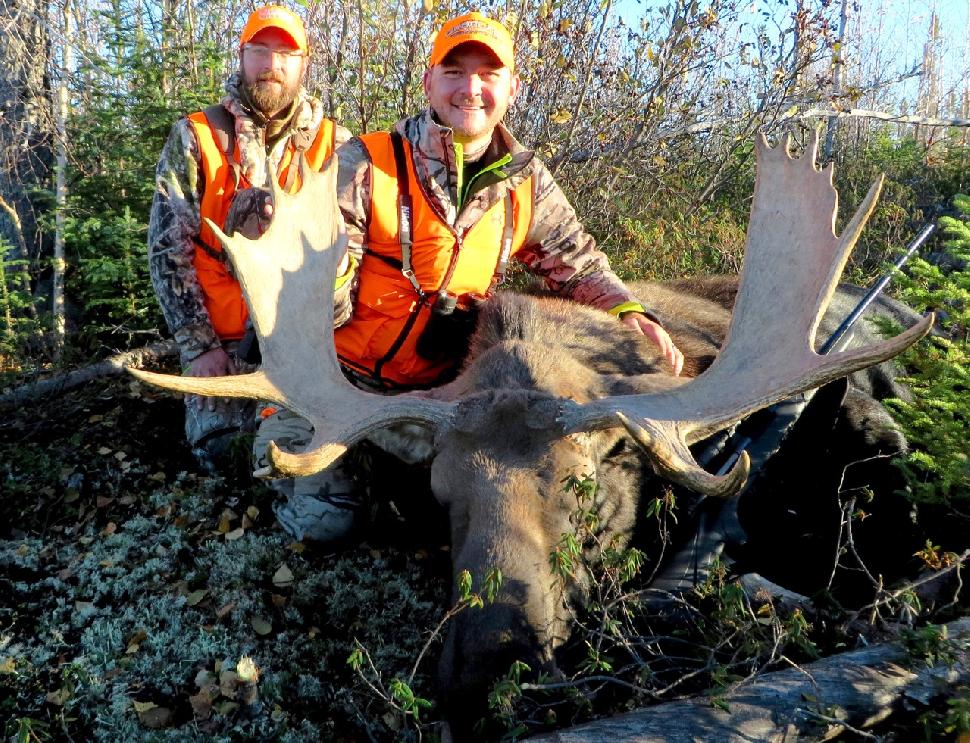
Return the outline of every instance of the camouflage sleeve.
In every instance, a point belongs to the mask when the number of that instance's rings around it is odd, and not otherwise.
[[[351,295],[356,275],[357,262],[352,258],[344,275],[337,277],[334,289],[334,327],[340,327],[348,321],[352,313],[352,299]],[[336,154],[338,158],[338,181],[341,166],[339,158],[339,154],[343,149],[352,136],[350,130],[336,123],[335,128],[335,136]]]
[[[351,132],[345,127],[339,124],[335,124],[335,128],[334,143],[336,148],[338,148],[352,138]]]
[[[346,231],[351,262],[348,273],[338,279],[338,287],[335,298],[335,326],[339,327],[348,321],[352,313],[353,302],[356,296],[357,272],[363,253],[364,238],[370,211],[371,186],[370,159],[360,138],[353,138],[337,149],[338,165],[338,183],[337,187],[338,201]]]
[[[186,363],[220,345],[204,303],[202,291],[193,262],[196,249],[194,239],[199,235],[201,189],[200,156],[197,142],[188,120],[182,119],[173,126],[160,158],[156,172],[156,186],[151,207],[148,234],[148,254],[150,274],[164,317],[179,347],[182,362]]]
[[[533,191],[534,197],[532,223],[523,249],[516,255],[530,270],[542,277],[549,288],[580,303],[607,310],[629,303],[640,304],[651,318],[659,321],[656,315],[634,295],[611,269],[606,255],[596,248],[595,239],[584,230],[567,198],[546,167],[536,159],[533,177]]]

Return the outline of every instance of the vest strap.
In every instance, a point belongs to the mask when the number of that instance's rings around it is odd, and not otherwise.
[[[217,251],[201,240],[193,237],[193,242],[195,243],[196,247],[201,249],[212,258],[223,263],[228,263],[228,257],[224,251]]]
[[[290,141],[293,145],[295,150],[295,156],[290,163],[284,188],[288,192],[292,191],[299,173],[303,169],[306,158],[306,153],[314,142],[314,138],[306,130],[298,129],[293,132],[290,136]],[[321,126],[326,125],[321,121]],[[336,127],[332,127],[335,133]]]
[[[512,200],[512,192],[508,191],[505,196],[505,221],[502,240],[502,246],[493,276],[486,296],[490,296],[499,285],[503,284],[511,252],[514,234],[514,208]]]
[[[303,150],[297,149],[295,156],[291,161],[288,167],[286,181],[283,186],[284,190],[288,193],[292,192],[299,172],[303,167],[305,159],[305,154]]]
[[[396,167],[399,192],[398,206],[399,220],[399,236],[402,252],[402,265],[401,272],[423,300],[424,293],[414,273],[412,259],[413,236],[412,203],[406,157],[402,137],[396,129],[390,133]]]
[[[399,271],[402,271],[403,265],[401,261],[393,257],[374,252],[368,252],[367,255],[374,258]]]
[[[296,129],[290,136],[290,140],[297,151],[304,152],[310,148],[314,141],[314,137],[307,130],[301,129]],[[321,123],[321,127],[325,124]]]

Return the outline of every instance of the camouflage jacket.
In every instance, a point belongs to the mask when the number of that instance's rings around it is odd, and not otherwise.
[[[471,227],[494,205],[529,176],[533,177],[533,218],[523,248],[515,255],[532,272],[542,277],[549,289],[581,303],[608,310],[630,303],[641,304],[610,268],[607,257],[596,248],[595,240],[584,230],[568,200],[548,170],[535,154],[518,143],[503,125],[499,125],[484,156],[487,164],[507,155],[511,158],[500,168],[481,173],[467,189],[461,182],[461,149],[455,145],[451,130],[436,123],[429,108],[423,113],[397,123],[396,128],[412,147],[415,170],[433,209],[460,233]],[[362,141],[355,137],[338,151],[338,199],[347,229],[349,248],[357,266],[365,249],[367,228],[371,213],[371,172],[369,156]]]
[[[156,173],[156,187],[151,208],[148,235],[148,252],[150,275],[168,326],[179,346],[183,365],[221,344],[211,324],[193,262],[200,225],[200,208],[204,183],[199,146],[191,123],[184,117],[174,124],[162,152]],[[301,88],[290,120],[271,148],[266,147],[266,132],[247,111],[240,99],[238,73],[226,82],[227,96],[220,102],[234,118],[236,141],[239,147],[241,172],[251,184],[267,184],[266,164],[268,156],[274,166],[279,163],[292,131],[303,130],[314,135],[323,120],[322,104]],[[226,224],[227,231],[240,227],[246,218],[237,207],[245,202],[255,205],[256,200],[242,199],[237,196]],[[338,317],[349,315],[349,286],[338,293],[336,313]],[[341,144],[349,139],[349,133],[344,127],[336,126],[336,144]]]

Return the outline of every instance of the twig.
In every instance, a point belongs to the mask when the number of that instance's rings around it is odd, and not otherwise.
[[[938,579],[953,571],[958,570],[970,557],[970,548],[956,557],[952,564],[933,573],[911,582],[894,591],[888,592],[883,596],[851,613],[848,622],[853,621],[865,611],[870,609],[874,610],[880,606],[887,604],[905,593],[925,584]]]
[[[612,684],[626,688],[653,698],[659,698],[656,692],[612,676],[588,676],[563,682],[535,683],[523,682],[520,687],[524,691],[547,691],[568,688],[573,688],[594,683]]]
[[[830,716],[802,707],[796,707],[796,711],[805,714],[807,717],[836,726],[842,730],[848,731],[861,737],[873,740],[878,740],[878,736],[852,726],[847,723],[843,720]]]
[[[428,638],[417,655],[408,679],[409,685],[413,682],[423,658],[429,649],[432,643],[440,634],[443,627],[456,616],[469,607],[466,602],[460,602],[450,608],[432,630]]]

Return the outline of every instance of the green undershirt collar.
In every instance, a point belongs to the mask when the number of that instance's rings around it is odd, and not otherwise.
[[[456,168],[458,177],[457,191],[458,195],[458,210],[460,211],[471,192],[472,185],[486,174],[493,174],[501,181],[509,176],[501,169],[512,160],[511,154],[507,153],[495,161],[489,164],[481,165],[482,160],[470,163],[465,167],[463,145],[455,141]]]

